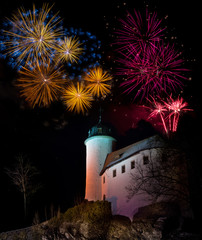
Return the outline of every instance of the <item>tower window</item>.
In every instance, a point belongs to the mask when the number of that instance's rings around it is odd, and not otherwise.
[[[125,166],[124,164],[121,168],[121,172],[124,173],[125,173]]]
[[[148,156],[143,156],[143,164],[145,165],[149,163],[149,159]]]
[[[113,170],[113,177],[116,177],[116,170]]]
[[[131,169],[134,169],[135,167],[135,161],[131,161]]]
[[[106,199],[106,195],[104,193],[103,197],[103,201],[107,200]]]
[[[102,132],[102,128],[97,128],[98,135],[99,134],[103,133]]]
[[[105,182],[105,176],[103,176],[103,185]]]

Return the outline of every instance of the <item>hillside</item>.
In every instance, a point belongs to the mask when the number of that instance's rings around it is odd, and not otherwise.
[[[175,240],[179,239],[184,240],[200,240],[201,238],[194,228],[194,223],[189,219],[182,219],[178,206],[172,203],[165,203],[165,202],[153,204],[142,208],[139,211],[134,217],[132,221],[128,218],[123,216],[112,216],[110,203],[106,201],[91,202],[85,201],[83,203],[67,210],[64,214],[61,213],[48,221],[25,229],[0,234],[0,240],[65,240],[69,239],[82,240],[86,239],[91,240],[105,239],[106,240],[127,240],[131,239],[138,240]]]

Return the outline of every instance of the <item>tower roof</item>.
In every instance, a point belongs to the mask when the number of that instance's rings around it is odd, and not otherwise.
[[[98,124],[92,127],[88,132],[88,138],[94,136],[104,135],[107,136],[112,136],[112,128],[108,126],[103,124],[102,122],[101,124],[102,118],[102,110],[100,107],[99,115],[99,119]]]
[[[88,137],[96,136],[98,135],[102,135],[111,136],[112,134],[112,130],[111,128],[107,126],[102,124],[100,120],[99,120],[98,124],[92,127],[88,132]]]

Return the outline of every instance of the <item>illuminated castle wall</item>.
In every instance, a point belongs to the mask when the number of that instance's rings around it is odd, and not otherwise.
[[[111,202],[113,214],[125,215],[132,219],[133,215],[137,212],[140,207],[147,205],[151,203],[149,200],[148,195],[142,194],[133,196],[133,198],[128,201],[127,195],[128,195],[126,188],[131,180],[131,173],[136,173],[138,164],[142,164],[143,168],[151,159],[155,159],[159,156],[158,149],[160,149],[164,146],[164,142],[157,136],[154,136],[135,143],[124,148],[114,151],[116,140],[111,136],[111,130],[99,122],[98,125],[94,126],[89,132],[88,137],[85,142],[86,148],[86,188],[85,199],[90,200],[88,201],[105,200]]]
[[[130,146],[124,151],[121,149],[110,154],[107,159],[109,159],[113,154],[113,161],[104,167],[101,173],[102,181],[102,194],[104,198],[112,203],[112,213],[118,215],[123,215],[127,216],[132,219],[134,215],[138,210],[138,208],[151,204],[151,200],[147,194],[139,194],[134,196],[129,201],[128,197],[128,193],[126,187],[130,184],[131,180],[131,174],[138,174],[137,166],[142,166],[142,170],[148,164],[146,163],[152,159],[150,158],[156,159],[158,155],[158,149],[146,149],[135,152],[132,152],[132,154],[128,154],[128,150],[132,150],[136,145],[144,143],[142,142],[138,142],[135,144]],[[142,141],[150,140],[151,139],[146,139]]]

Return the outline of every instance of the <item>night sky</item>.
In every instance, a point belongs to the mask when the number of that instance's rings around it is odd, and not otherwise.
[[[59,207],[64,211],[83,199],[85,190],[85,150],[84,141],[87,137],[88,129],[98,122],[99,111],[100,105],[103,110],[102,120],[116,129],[116,136],[119,141],[118,147],[122,147],[155,132],[152,126],[160,133],[162,129],[158,127],[158,123],[152,122],[146,123],[145,110],[142,110],[132,103],[130,98],[122,94],[119,88],[115,86],[111,95],[102,102],[96,102],[85,116],[68,112],[60,102],[54,103],[48,108],[39,108],[31,109],[19,95],[19,93],[13,83],[17,76],[16,71],[11,69],[4,60],[0,60],[0,111],[1,115],[0,122],[1,150],[0,173],[1,202],[0,207],[1,216],[0,225],[0,231],[3,231],[23,226],[23,201],[22,196],[11,183],[5,173],[5,168],[9,168],[14,164],[16,156],[20,153],[26,154],[39,171],[40,175],[38,180],[42,185],[41,189],[30,199],[29,205],[30,217],[28,224],[32,221],[34,213],[38,211],[42,220],[51,215],[51,205],[55,210]],[[195,111],[183,117],[179,126],[179,138],[184,135],[184,140],[188,138],[187,145],[196,156],[199,144],[197,140],[201,130],[201,102],[200,91],[201,91],[199,70],[201,66],[201,15],[199,1],[168,0],[170,1],[153,0],[148,2],[152,10],[156,10],[159,17],[163,18],[168,15],[166,24],[170,30],[170,36],[173,34],[177,36],[179,45],[183,44],[184,55],[189,61],[190,75],[193,79],[185,86],[184,93],[187,100]],[[105,1],[69,1],[57,0],[53,8],[54,12],[60,11],[59,15],[64,19],[64,25],[83,29],[92,33],[101,41],[103,53],[101,63],[106,67],[114,69],[112,61],[114,55],[113,50],[110,46],[112,29],[117,27],[118,23],[117,19],[123,17],[127,10],[132,11],[134,8],[141,11],[145,10],[143,1]],[[2,1],[0,9],[1,22],[19,7],[32,8],[32,1],[19,0],[17,1]],[[36,7],[41,7],[42,1],[35,0]],[[110,26],[107,30],[105,25]]]

